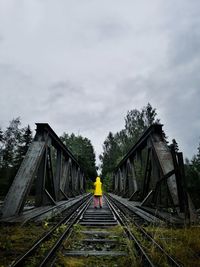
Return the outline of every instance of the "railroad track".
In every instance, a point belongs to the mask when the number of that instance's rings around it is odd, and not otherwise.
[[[91,200],[91,195],[88,195],[83,199],[71,206],[72,207],[65,212],[63,212],[63,217],[48,231],[40,238],[35,242],[31,248],[30,248],[21,256],[13,263],[9,266],[14,267],[29,266],[29,265],[33,266],[33,261],[37,262],[35,266],[45,266],[45,262],[51,257],[50,253],[50,251],[52,255],[53,251],[55,251],[66,235],[70,232],[73,225],[77,220],[80,216]],[[55,240],[48,251],[42,259],[43,260],[37,258],[39,258],[38,253],[44,245],[45,243],[52,239],[52,237],[56,237]]]
[[[144,265],[142,266],[159,266],[163,266],[163,263],[160,265],[157,262],[153,263],[153,262],[148,255],[149,254],[145,251],[144,247],[139,240],[138,235],[135,234],[135,232],[138,232],[141,237],[147,242],[149,242],[149,247],[153,246],[155,250],[157,250],[164,259],[166,265],[165,266],[176,267],[180,267],[184,266],[180,263],[179,263],[164,250],[155,240],[150,234],[146,232],[142,226],[143,224],[147,224],[144,219],[137,214],[132,211],[132,212],[124,205],[120,202],[108,195],[108,200],[111,206],[114,213],[120,222],[130,239],[134,241],[137,250],[140,255]],[[134,234],[131,226],[132,222],[134,226]]]
[[[164,250],[140,225],[144,222],[135,215],[131,216],[122,205],[115,200],[108,196],[103,196],[103,208],[93,209],[92,197],[88,198],[75,210],[67,218],[63,218],[57,225],[42,238],[36,242],[32,248],[19,259],[11,266],[29,266],[30,261],[36,258],[36,266],[70,266],[70,261],[76,260],[81,261],[86,266],[95,266],[98,260],[102,266],[159,266],[163,266],[163,261],[161,265],[154,261],[145,248],[140,239],[135,233],[132,226],[134,220],[134,226],[147,241],[165,258],[166,266],[172,266],[181,267],[171,256],[167,254]],[[49,248],[40,259],[37,256],[37,251],[43,244],[49,238],[59,231],[57,230],[64,225],[63,232],[54,240],[53,244],[49,244]]]

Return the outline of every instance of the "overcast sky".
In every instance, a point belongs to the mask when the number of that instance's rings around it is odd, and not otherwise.
[[[157,109],[158,116],[164,125],[164,129],[170,141],[174,137],[179,144],[180,150],[184,152],[184,157],[190,157],[197,152],[197,147],[200,141],[200,0],[194,0],[100,0],[0,0],[0,126],[4,128],[8,126],[9,121],[19,116],[24,126],[28,124],[34,129],[34,122],[47,122],[59,136],[64,132],[80,134],[90,139],[98,155],[102,150],[102,144],[109,131],[115,132],[121,130],[124,126],[124,118],[129,110],[136,108],[140,109],[150,102],[153,107]]]

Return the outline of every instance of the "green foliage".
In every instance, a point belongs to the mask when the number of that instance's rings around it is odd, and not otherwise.
[[[102,180],[103,184],[103,192],[108,192],[112,190],[112,173],[107,173],[103,178],[103,182]]]
[[[126,134],[128,138],[129,146],[129,148],[137,141],[142,134],[148,127],[154,123],[158,123],[160,121],[155,117],[157,116],[156,109],[152,108],[151,104],[149,102],[146,107],[143,107],[141,111],[139,111],[136,109],[134,109],[130,111],[129,110],[125,119],[125,126]]]
[[[88,193],[92,193],[93,195],[94,191],[94,181],[90,179],[87,180],[86,191]]]
[[[12,120],[4,133],[3,138],[3,147],[4,147],[2,152],[3,156],[3,162],[2,164],[4,168],[13,167],[14,167],[14,163],[16,156],[16,151],[20,142],[21,134],[19,127],[21,123],[20,120],[20,118],[17,118]]]
[[[75,136],[72,132],[71,136],[66,133],[62,133],[64,134],[60,137],[63,142],[76,158],[83,170],[86,176],[86,178],[89,178],[94,180],[97,175],[97,173],[95,163],[95,156],[94,149],[92,145],[90,140],[81,136],[82,135]]]
[[[14,163],[15,168],[18,169],[29,147],[32,141],[32,132],[29,125],[27,127],[20,129],[20,133],[18,142],[18,146],[17,146],[15,158]]]
[[[45,233],[45,230],[41,227],[40,223],[36,225],[32,223],[29,224],[22,225],[10,224],[1,224],[0,227],[0,234],[1,238],[0,243],[0,266],[11,266],[11,262],[12,264],[16,258],[23,254],[27,249],[27,248],[31,247],[36,240]],[[36,265],[25,265],[28,266],[38,266]]]
[[[174,149],[175,152],[178,152],[179,150],[178,144],[175,139],[172,139],[172,145]]]
[[[200,208],[200,143],[197,149],[198,151],[197,155],[194,155],[191,161],[190,162],[187,158],[185,161],[185,167],[186,183],[187,189],[193,201],[196,208]]]
[[[104,154],[100,155],[100,159],[102,162],[102,177],[105,177],[107,173],[111,173],[116,165],[116,160],[119,159],[120,155],[121,152],[115,137],[111,132],[108,135],[108,136],[104,142],[103,147],[103,153]]]
[[[16,174],[17,171],[27,151],[29,146],[32,141],[32,133],[29,125],[24,128],[20,128],[21,123],[19,117],[12,120],[9,125],[4,132],[0,129],[0,194],[5,195]]]
[[[108,135],[103,145],[103,152],[100,156],[102,173],[102,178],[107,177],[106,180],[107,182],[107,179],[120,161],[136,142],[144,131],[151,125],[154,123],[158,123],[160,121],[155,117],[157,116],[156,109],[153,108],[149,102],[146,107],[143,107],[141,111],[135,109],[128,111],[125,120],[125,128],[115,134],[114,135],[111,131]]]

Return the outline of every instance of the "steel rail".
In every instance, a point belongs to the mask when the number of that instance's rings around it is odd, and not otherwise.
[[[27,251],[19,258],[12,264],[11,263],[10,267],[19,267],[23,266],[24,261],[29,257],[30,257],[35,250],[42,244],[42,242],[46,241],[51,235],[59,226],[63,224],[67,224],[73,215],[75,209],[76,211],[77,207],[81,206],[86,203],[80,204],[80,202],[85,201],[87,201],[88,198],[92,198],[90,197],[92,196],[88,195],[84,198],[75,203],[72,207],[71,205],[72,211],[63,218],[52,228],[43,236],[36,241],[31,248]]]
[[[145,266],[152,267],[156,267],[150,259],[149,257],[144,250],[142,246],[138,240],[131,231],[128,225],[126,217],[123,215],[124,218],[122,218],[122,217],[119,213],[116,206],[113,205],[107,197],[105,198],[108,204],[108,205],[115,215],[117,219],[123,227],[123,228],[127,235],[129,239],[134,241],[136,247],[139,253],[141,254],[144,265]]]
[[[155,245],[157,249],[165,255],[170,266],[178,267],[182,267],[184,265],[179,264],[176,260],[163,249],[161,245],[157,243],[153,237],[144,230],[136,221],[132,220],[137,229],[140,231],[142,235]],[[110,196],[109,195],[109,199],[111,199],[124,215],[124,216],[128,216],[127,215],[124,209],[128,208],[127,207],[115,199],[114,199]],[[121,206],[120,205],[124,207],[122,208],[118,207]],[[132,213],[134,213],[133,210]],[[129,208],[128,210],[130,211]],[[116,204],[117,203],[119,204]]]
[[[38,267],[41,267],[46,266],[46,265],[49,261],[55,254],[59,247],[60,247],[63,240],[63,239],[67,237],[67,234],[70,234],[70,232],[73,226],[79,219],[84,212],[88,207],[90,204],[92,200],[92,197],[90,197],[90,198],[87,202],[82,204],[82,205],[76,212],[72,214],[70,220],[69,224],[63,233],[52,247],[48,252],[43,260],[39,263]]]
[[[48,209],[49,210],[42,211],[38,214],[37,214],[30,218],[26,220],[21,224],[22,226],[26,224],[28,222],[32,220],[34,220],[39,217],[45,214],[45,213],[49,213],[48,212],[53,210],[53,209],[62,207],[62,206],[66,205],[66,203],[62,203],[56,206],[57,207],[53,206]],[[88,194],[87,195],[80,199],[75,203],[73,203],[71,207],[67,207],[66,210],[67,210],[74,206],[86,198],[87,198]],[[62,212],[66,211],[64,210],[62,211],[60,212]]]

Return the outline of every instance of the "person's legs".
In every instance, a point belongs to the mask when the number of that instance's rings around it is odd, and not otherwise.
[[[98,197],[96,196],[94,196],[94,208],[97,208],[98,202]]]
[[[102,196],[99,197],[99,203],[101,209],[102,207]]]

